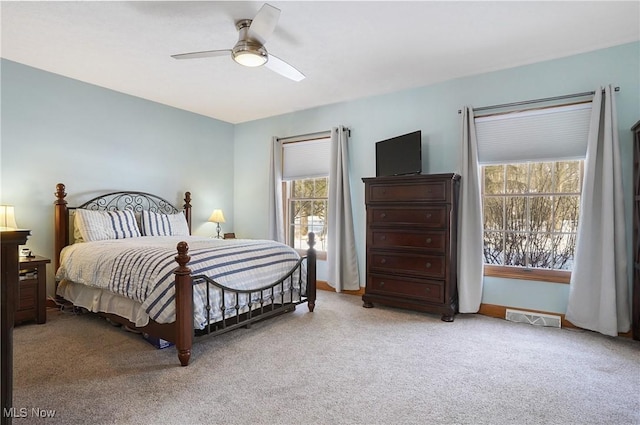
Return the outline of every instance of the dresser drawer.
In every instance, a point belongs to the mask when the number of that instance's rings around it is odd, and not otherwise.
[[[368,221],[370,226],[391,225],[408,225],[431,228],[446,228],[448,225],[448,207],[445,205],[439,206],[415,208],[372,207],[368,208]]]
[[[444,254],[446,249],[446,238],[445,231],[418,232],[408,229],[404,230],[384,229],[371,229],[370,238],[370,248],[417,248],[426,249]]]
[[[393,276],[374,274],[370,274],[367,284],[367,292],[374,294],[399,297],[403,297],[440,303],[444,303],[444,285],[442,281],[423,280],[406,278],[400,278]]]
[[[448,181],[434,181],[432,182],[415,182],[387,183],[373,184],[369,187],[368,202],[407,202],[426,201],[449,202],[447,189]]]
[[[445,278],[446,260],[444,256],[432,255],[419,255],[405,254],[386,252],[378,252],[370,251],[368,262],[368,266],[370,270],[375,271],[398,273],[406,273],[419,276],[441,278]]]

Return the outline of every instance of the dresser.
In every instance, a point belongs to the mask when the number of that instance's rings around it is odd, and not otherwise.
[[[423,175],[364,178],[366,211],[366,287],[362,299],[366,308],[374,307],[374,303],[439,314],[443,321],[452,322],[457,311],[457,217],[460,176],[456,174],[431,174]]]
[[[633,274],[632,311],[632,335],[634,340],[640,340],[640,120],[631,129],[634,135],[633,148],[633,180],[634,184],[633,193]]]

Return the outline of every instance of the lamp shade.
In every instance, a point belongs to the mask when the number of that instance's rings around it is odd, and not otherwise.
[[[16,224],[14,207],[10,205],[0,205],[0,228],[4,230],[13,230],[18,228],[17,224]]]
[[[220,223],[225,223],[225,219],[223,213],[221,209],[215,209],[211,215],[208,220],[209,222]]]

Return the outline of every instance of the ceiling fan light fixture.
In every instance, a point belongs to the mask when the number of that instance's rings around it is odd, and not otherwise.
[[[264,65],[268,59],[267,54],[260,51],[248,50],[241,50],[239,51],[233,51],[233,57],[234,61],[239,64],[248,67],[256,67]]]

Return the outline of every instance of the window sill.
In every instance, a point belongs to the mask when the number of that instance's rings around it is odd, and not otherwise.
[[[571,275],[570,271],[549,270],[531,269],[508,266],[498,266],[484,265],[484,276],[498,277],[503,278],[549,282],[567,284],[569,284]]]

